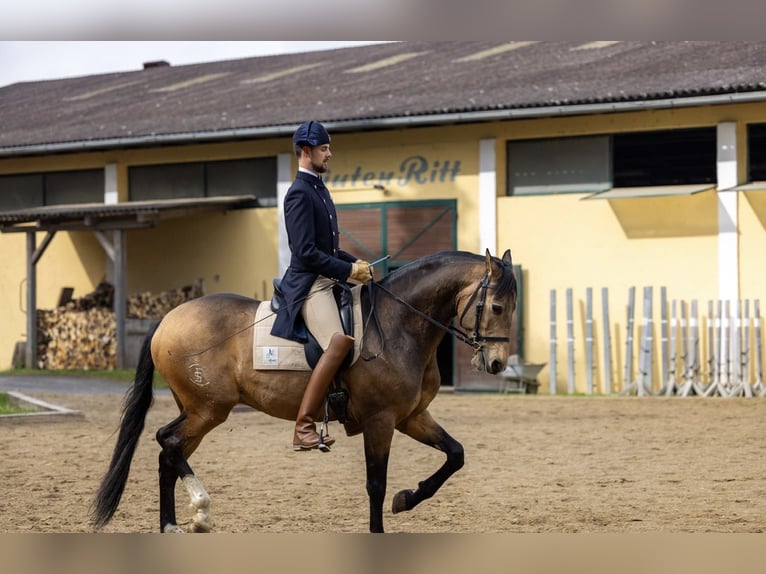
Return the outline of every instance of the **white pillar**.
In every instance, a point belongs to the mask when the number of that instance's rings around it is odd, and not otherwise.
[[[119,203],[118,193],[117,174],[117,167],[116,163],[106,163],[104,170],[104,203],[110,205]]]
[[[718,219],[718,290],[720,299],[734,301],[739,299],[739,263],[738,240],[738,191],[720,191],[732,188],[738,184],[737,173],[736,122],[722,122],[717,125],[717,155]]]
[[[284,198],[293,180],[292,166],[291,162],[292,158],[291,154],[277,154],[277,193],[278,215],[278,252],[279,276],[283,275],[289,265],[290,257],[290,253],[286,229],[284,219]]]
[[[497,206],[496,179],[496,161],[495,146],[497,141],[493,138],[480,140],[479,145],[479,197],[478,201],[479,231],[479,248],[482,255],[488,248],[493,255],[497,255],[497,217],[496,210]]]

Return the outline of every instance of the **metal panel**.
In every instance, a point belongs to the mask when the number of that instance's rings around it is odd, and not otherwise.
[[[606,190],[612,186],[610,160],[610,141],[608,136],[597,136],[593,137],[575,137],[507,142],[509,184],[508,195],[521,195],[567,193],[585,193]]]
[[[583,200],[602,199],[631,199],[651,197],[686,196],[692,195],[715,189],[715,185],[705,184],[698,184],[696,185],[657,186],[613,188],[605,191],[595,193],[582,198]]]

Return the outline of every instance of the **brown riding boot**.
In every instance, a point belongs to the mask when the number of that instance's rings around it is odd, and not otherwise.
[[[333,336],[327,349],[320,357],[310,377],[300,405],[296,422],[293,441],[294,450],[310,450],[319,447],[319,437],[316,428],[314,415],[319,411],[330,384],[354,342],[354,338],[337,332]],[[323,437],[323,446],[329,446],[336,441],[328,435]]]

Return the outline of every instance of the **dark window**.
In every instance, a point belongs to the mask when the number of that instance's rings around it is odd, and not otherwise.
[[[609,155],[609,136],[591,136],[532,140],[510,141],[507,145],[508,177],[508,195],[525,195],[575,193],[591,193],[605,190],[611,186],[611,177]]]
[[[129,167],[129,201],[135,201],[166,199],[195,198],[204,197],[204,163],[183,163],[146,166]]]
[[[0,176],[0,211],[6,211],[39,207],[44,205],[43,180],[43,174],[22,174],[20,175],[10,175]]]
[[[667,130],[635,133],[613,134],[612,142],[613,187],[660,186],[664,185],[715,184],[717,179],[716,164],[716,129],[712,127],[705,128]]]
[[[244,195],[255,195],[262,206],[276,206],[277,164],[275,157],[207,162],[199,162],[145,166],[137,166],[129,168],[129,197],[131,201],[164,199],[214,197]]]
[[[103,169],[78,171],[50,173],[45,175],[45,205],[77,204],[82,203],[103,203],[105,182]]]
[[[752,124],[747,127],[748,165],[748,181],[766,181],[766,124]]]
[[[9,210],[26,209],[50,205],[59,205],[79,203],[103,203],[104,197],[104,172],[101,168],[92,170],[80,170],[61,172],[10,175],[0,176],[0,210],[4,211]]]

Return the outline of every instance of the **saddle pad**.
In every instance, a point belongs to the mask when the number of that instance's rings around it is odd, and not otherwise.
[[[276,315],[272,312],[268,301],[264,301],[258,307],[255,318],[253,345],[253,369],[258,370],[279,370],[310,371],[311,369],[306,359],[303,344],[271,335],[271,331]],[[354,332],[354,352],[352,360],[352,364],[358,359],[360,352],[360,344],[362,333],[362,316],[360,300],[361,284],[351,288],[352,297]]]

